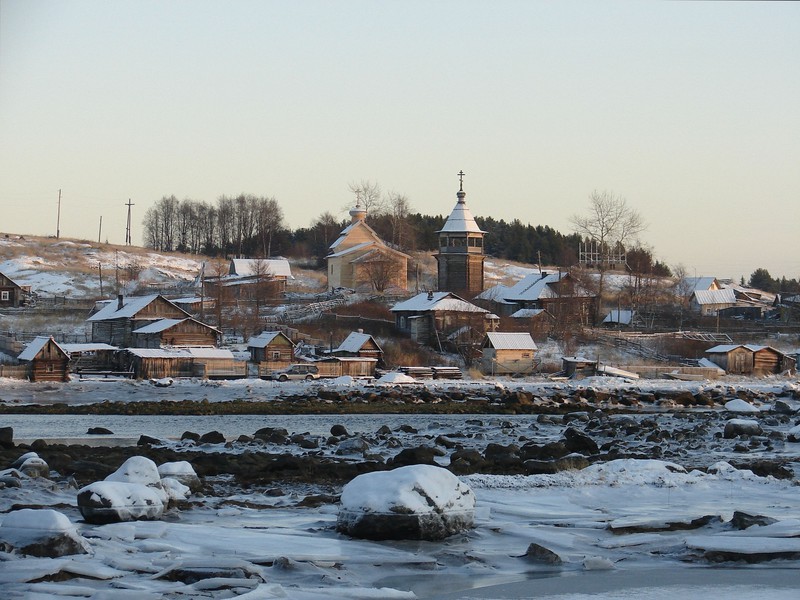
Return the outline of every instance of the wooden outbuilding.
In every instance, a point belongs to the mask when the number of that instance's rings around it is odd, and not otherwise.
[[[579,356],[565,357],[562,357],[562,372],[565,377],[578,380],[596,375],[598,368],[598,361]]]
[[[287,368],[295,359],[295,344],[281,331],[264,332],[248,340],[248,349],[250,353],[250,360],[258,365],[259,376],[265,376],[274,371]]]
[[[222,333],[217,329],[193,318],[173,319],[164,318],[150,323],[137,329],[132,332],[131,346],[139,348],[159,348],[165,346],[198,347],[217,346]]]
[[[423,292],[394,306],[391,310],[394,314],[397,328],[410,333],[413,340],[419,343],[439,347],[446,341],[448,336],[467,327],[482,337],[491,326],[496,317],[487,310],[471,303],[450,292]]]
[[[709,349],[705,353],[710,361],[716,364],[730,374],[761,376],[795,370],[796,362],[794,358],[769,346],[756,345],[730,344],[728,345],[719,345]]]
[[[4,274],[0,272],[0,308],[16,308],[24,305],[29,297],[31,291],[31,287],[26,285],[20,285]]]
[[[139,379],[159,379],[169,377],[196,377],[206,379],[233,379],[247,377],[247,362],[237,361],[230,350],[214,348],[172,348],[166,349],[128,348],[125,354],[127,365]]]
[[[17,358],[21,362],[26,363],[28,368],[28,378],[32,381],[37,382],[44,381],[65,382],[69,380],[68,370],[69,354],[51,337],[39,336],[30,343]]]
[[[323,377],[337,377],[341,376],[364,377],[374,377],[376,372],[377,362],[377,358],[359,357],[332,356],[321,360],[315,361],[313,364],[318,367],[320,376]]]
[[[511,332],[488,332],[482,346],[481,370],[484,374],[495,375],[518,375],[531,374],[536,367],[535,354],[537,346],[529,333]]]
[[[351,357],[374,358],[377,360],[379,366],[383,365],[383,351],[372,335],[364,333],[360,329],[359,331],[350,333],[346,339],[332,352],[333,355],[343,357]]]

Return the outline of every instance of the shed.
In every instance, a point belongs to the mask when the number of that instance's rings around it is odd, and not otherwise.
[[[336,377],[348,375],[354,377],[374,377],[376,372],[377,362],[377,358],[359,357],[332,356],[315,362],[314,363],[318,368],[321,377]]]
[[[737,302],[734,290],[727,288],[722,289],[702,290],[695,290],[690,297],[690,307],[704,316],[714,316],[722,309],[729,308],[735,306]]]
[[[69,366],[71,371],[76,372],[86,369],[91,370],[113,370],[115,367],[115,355],[119,348],[103,343],[71,343],[69,344],[61,344],[62,349],[70,355],[70,362]]]
[[[709,349],[705,353],[709,359],[730,374],[763,376],[769,374],[792,370],[796,367],[795,359],[769,346],[755,345],[729,344],[727,345],[719,345]]]
[[[128,363],[138,378],[191,377],[214,379],[230,379],[247,377],[246,362],[236,361],[231,351],[217,348],[174,348],[168,349],[128,348],[126,354]]]
[[[295,355],[295,344],[282,331],[265,331],[256,336],[250,338],[248,342],[248,349],[250,353],[251,361],[259,365],[259,376],[266,375],[275,370],[286,368],[293,362]]]
[[[529,333],[507,332],[488,332],[482,346],[483,352],[481,363],[481,368],[484,374],[498,375],[503,374],[512,375],[531,374],[536,367],[535,354],[537,346]]]
[[[375,358],[379,364],[383,364],[383,351],[372,335],[364,333],[360,329],[359,331],[350,333],[346,339],[336,348],[332,351],[335,356],[346,357],[360,357]]]
[[[17,358],[28,365],[28,376],[31,381],[52,381],[65,382],[69,380],[68,372],[69,354],[50,336],[38,336],[30,343]]]
[[[574,379],[582,379],[586,377],[594,376],[597,372],[598,366],[598,361],[579,356],[574,356],[570,357],[562,357],[562,371],[565,376]]]
[[[31,287],[27,285],[20,285],[4,274],[0,272],[0,307],[7,308],[15,308],[24,305],[30,295]]]
[[[476,331],[485,332],[491,323],[487,318],[490,312],[466,301],[451,292],[423,292],[392,307],[398,329],[409,332],[412,338],[419,343],[435,345],[455,331],[469,325]]]

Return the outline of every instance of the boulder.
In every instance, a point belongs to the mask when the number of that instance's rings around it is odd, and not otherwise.
[[[163,515],[166,496],[165,492],[140,483],[132,483],[120,481],[102,481],[92,483],[78,491],[77,498],[77,504],[82,516],[88,523],[99,524],[138,520],[157,520]]]
[[[0,427],[0,448],[14,448],[13,439],[13,427]]]
[[[137,442],[138,446],[148,445],[152,446],[153,445],[161,445],[162,441],[156,438],[144,434],[140,436]]]
[[[161,464],[157,468],[159,475],[162,479],[162,484],[164,478],[171,478],[188,487],[191,491],[196,492],[202,488],[202,483],[191,464],[187,461],[178,461],[174,462],[169,462]]]
[[[45,478],[49,477],[50,470],[48,464],[34,452],[28,452],[20,457],[10,466],[16,469],[27,477],[36,478]]]
[[[470,488],[446,469],[429,465],[411,465],[388,471],[377,471],[360,475],[348,483],[342,491],[341,506],[337,521],[337,530],[355,537],[377,540],[396,540],[403,539],[426,540],[440,540],[472,527],[474,520],[475,497]]]
[[[732,439],[742,435],[749,436],[760,435],[764,432],[758,422],[754,420],[742,419],[732,419],[726,422],[723,433],[723,437],[726,439]]]
[[[575,452],[586,455],[593,455],[598,453],[599,449],[597,443],[589,436],[569,426],[564,432],[565,446],[569,452]]]
[[[106,428],[102,427],[90,427],[87,431],[87,435],[113,435],[112,431]]]
[[[220,432],[216,431],[212,431],[204,434],[199,438],[199,443],[203,444],[207,443],[212,444],[225,443],[225,438]]]
[[[444,451],[438,448],[425,446],[404,449],[387,463],[395,467],[423,464],[430,465],[436,465],[434,457],[445,455]]]
[[[730,412],[741,413],[757,413],[761,412],[759,408],[749,403],[744,400],[736,398],[725,403],[724,408]]]
[[[339,437],[346,437],[350,435],[347,430],[345,426],[340,424],[334,424],[330,429],[331,435]]]
[[[531,562],[546,564],[546,565],[559,566],[563,564],[563,561],[559,555],[551,550],[537,543],[531,543],[526,552],[522,557]]]
[[[6,514],[0,527],[0,546],[7,546],[22,554],[38,557],[56,558],[62,556],[89,553],[90,545],[77,531],[66,515],[51,509],[21,509]]]

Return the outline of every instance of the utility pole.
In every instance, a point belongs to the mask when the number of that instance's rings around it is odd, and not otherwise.
[[[100,292],[100,297],[103,297],[103,287],[102,270],[102,266],[100,262],[98,262],[98,272],[99,276]]]
[[[98,240],[98,244],[102,243],[101,242],[102,228],[102,216],[101,214],[99,223]]]
[[[132,242],[131,233],[131,207],[136,204],[132,203],[130,197],[126,206],[128,207],[127,214],[127,218],[126,235],[125,244],[130,246]]]
[[[58,201],[57,224],[57,229],[56,238],[59,239],[60,237],[60,217],[61,199],[62,191],[63,190],[59,189],[58,196]]]

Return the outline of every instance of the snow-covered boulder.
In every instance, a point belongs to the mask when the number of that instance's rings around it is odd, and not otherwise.
[[[106,477],[104,481],[113,482],[120,482],[141,484],[156,490],[165,498],[161,482],[161,475],[156,464],[151,459],[141,456],[132,456],[123,463],[117,470]]]
[[[731,439],[741,435],[751,436],[754,435],[760,435],[764,432],[757,421],[748,419],[730,419],[725,425],[723,435],[724,439]]]
[[[475,496],[469,487],[446,469],[430,465],[411,465],[388,471],[382,471],[363,474],[355,478],[344,487],[337,522],[337,530],[355,537],[377,540],[403,539],[439,540],[472,527],[474,519]]]
[[[0,529],[0,546],[6,546],[8,550],[15,550],[20,553],[33,556],[54,558],[67,555],[89,553],[90,545],[77,531],[66,515],[51,509],[22,509],[8,513],[3,519]]]
[[[789,430],[787,434],[787,441],[794,443],[800,442],[800,425],[797,425]]]
[[[15,460],[11,465],[11,469],[16,469],[21,473],[28,477],[34,478],[41,477],[45,478],[49,477],[49,465],[35,452],[27,452]]]
[[[163,485],[163,478],[171,478],[190,488],[190,490],[195,492],[201,489],[202,485],[200,479],[191,465],[188,461],[178,461],[165,463],[158,466],[157,470],[162,480]]]
[[[759,408],[749,403],[744,400],[738,398],[726,402],[724,406],[727,411],[738,413],[758,413],[762,411]]]
[[[385,374],[375,381],[378,384],[388,385],[405,384],[412,384],[418,382],[415,378],[399,372],[390,372]]]
[[[190,488],[179,481],[171,477],[166,477],[162,479],[162,485],[164,490],[167,495],[170,506],[179,501],[186,500],[191,494]]]
[[[163,489],[156,489],[140,483],[132,483],[121,481],[100,481],[88,485],[78,491],[77,498],[78,507],[84,519],[90,523],[101,524],[137,520],[157,520],[163,515],[167,496]]]

